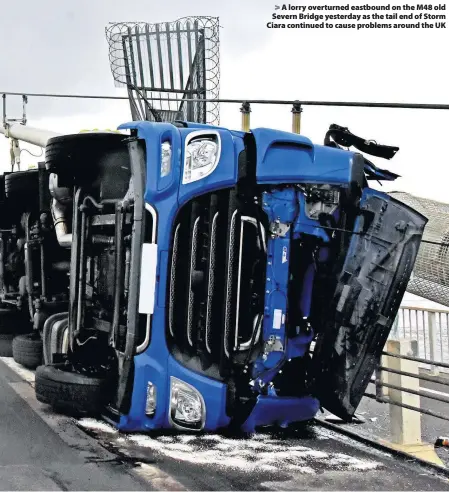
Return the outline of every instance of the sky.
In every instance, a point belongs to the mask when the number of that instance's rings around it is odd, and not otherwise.
[[[396,102],[449,104],[449,75],[444,50],[448,45],[449,29],[419,30],[294,30],[270,29],[266,27],[274,10],[274,0],[168,0],[162,2],[151,0],[118,1],[114,0],[83,0],[71,1],[49,0],[0,0],[0,91],[123,95],[123,91],[115,88],[108,61],[108,47],[104,31],[109,22],[126,21],[165,22],[191,15],[217,16],[220,20],[220,94],[221,98]],[[403,190],[421,196],[449,202],[448,190],[449,166],[446,143],[449,126],[449,111],[305,107],[302,117],[302,133],[320,144],[331,122],[348,127],[354,133],[383,144],[400,146],[400,151],[391,162],[375,162],[402,176],[396,182],[383,186],[384,191]],[[112,128],[131,119],[127,101],[108,101],[29,98],[27,124],[63,133],[77,132],[83,129]],[[252,107],[251,120],[253,128],[264,126],[288,131],[291,127],[291,107],[261,105]],[[235,129],[240,127],[239,105],[221,104],[221,125]],[[0,171],[8,170],[10,165],[7,140],[0,136]],[[8,97],[8,117],[13,118],[21,115],[20,98]],[[23,151],[22,155],[23,169],[39,160]],[[38,155],[42,149],[21,145]],[[351,0],[351,4],[365,4],[366,0]],[[334,0],[328,0],[326,4],[339,4]],[[376,0],[376,4],[389,3],[384,0]]]
[[[220,61],[221,67],[220,96],[224,98],[275,99],[435,103],[449,103],[448,70],[443,57],[443,48],[448,42],[448,30],[364,30],[360,31],[267,29],[276,2],[269,0],[201,0],[157,2],[153,0],[118,1],[114,0],[82,0],[62,2],[58,0],[16,0],[12,2],[0,0],[2,14],[0,20],[0,91],[122,95],[124,91],[115,88],[108,61],[108,47],[104,31],[109,22],[139,20],[149,22],[171,21],[187,15],[212,15],[220,18]],[[403,177],[384,189],[406,190],[421,196],[448,201],[446,180],[448,176],[445,143],[449,121],[449,111],[304,107],[301,131],[316,143],[321,143],[329,124],[337,123],[368,139],[400,147],[400,151],[391,162],[377,162]],[[30,98],[28,106],[28,124],[64,133],[89,128],[112,128],[130,119],[127,102]],[[266,126],[286,130],[291,128],[290,106],[260,106],[252,107],[252,127]],[[238,129],[240,124],[239,105],[221,104],[221,125]],[[9,156],[6,139],[0,139],[0,170],[9,169]],[[20,98],[8,97],[8,117],[20,117]],[[37,160],[22,152],[23,163],[27,164]],[[366,4],[365,0],[351,0],[352,4]],[[332,0],[328,4],[339,4]]]

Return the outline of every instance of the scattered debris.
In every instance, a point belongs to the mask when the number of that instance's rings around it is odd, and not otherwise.
[[[258,434],[249,439],[228,438],[217,434],[194,435],[175,435],[154,437],[141,434],[128,434],[123,442],[123,435],[120,439],[120,447],[125,449],[127,445],[135,449],[136,446],[178,461],[188,462],[198,465],[208,465],[239,470],[245,472],[260,470],[268,472],[289,472],[309,475],[328,470],[358,471],[375,469],[383,465],[375,461],[355,457],[338,453],[330,453],[299,445],[297,440],[289,440],[275,439],[271,436],[266,434]]]
[[[78,425],[86,429],[98,431],[104,433],[116,434],[119,432],[115,428],[108,424],[102,421],[91,418],[82,418],[78,421]]]
[[[449,438],[447,437],[440,437],[436,439],[434,446],[437,447],[449,447]]]

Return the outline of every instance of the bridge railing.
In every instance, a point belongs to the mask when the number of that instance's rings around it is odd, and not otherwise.
[[[449,383],[449,311],[411,306],[402,306],[399,311],[388,341],[385,345],[381,360],[374,374],[365,396],[380,403],[387,403],[389,408],[390,438],[392,446],[418,456],[425,445],[431,452],[432,446],[421,442],[422,414],[449,422]]]
[[[449,311],[412,306],[402,306],[400,309],[394,325],[390,335],[390,339],[407,339],[412,341],[413,356],[426,360],[426,362],[420,362],[420,366],[431,370],[436,375],[440,371],[449,373],[449,368],[440,366],[435,363],[442,362],[449,362]]]

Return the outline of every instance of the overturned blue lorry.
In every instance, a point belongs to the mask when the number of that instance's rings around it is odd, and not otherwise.
[[[420,244],[426,218],[391,197],[368,186],[368,180],[394,180],[395,174],[377,168],[360,153],[342,149],[353,145],[381,157],[391,157],[396,150],[368,143],[335,124],[326,137],[325,145],[316,145],[302,135],[261,128],[246,132],[193,123],[152,123],[139,121],[120,126],[121,133],[89,133],[52,137],[46,145],[46,166],[52,180],[53,197],[61,203],[60,220],[66,225],[71,243],[70,276],[68,311],[49,316],[43,329],[44,365],[37,368],[35,389],[38,400],[69,413],[101,415],[123,432],[173,428],[183,431],[212,431],[229,427],[252,433],[258,426],[287,425],[312,419],[322,407],[346,420],[351,420],[373,373],[404,294]]]

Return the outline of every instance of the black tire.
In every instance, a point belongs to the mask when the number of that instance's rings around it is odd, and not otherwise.
[[[29,369],[34,369],[41,365],[43,360],[43,345],[39,334],[35,333],[24,335],[19,335],[15,337],[12,343],[12,351],[15,362]]]
[[[98,178],[97,174],[98,170],[92,164],[96,162],[103,154],[112,149],[118,148],[123,146],[122,142],[126,138],[124,135],[116,133],[103,133],[83,133],[59,136],[49,139],[46,146],[45,155],[46,168],[52,173],[58,174],[58,186],[63,187],[70,187],[75,184],[80,185],[85,183],[89,184]]]
[[[4,335],[6,334],[0,334],[0,357],[12,357],[13,355],[12,348],[12,344],[14,336],[14,335],[10,334]]]
[[[39,204],[39,171],[36,169],[30,169],[32,170],[14,172],[5,175],[5,194],[8,199],[18,203],[24,203],[34,205]]]
[[[108,381],[102,378],[92,377],[74,372],[72,366],[64,364],[55,364],[37,367],[35,381],[35,389],[36,397],[40,402],[51,405],[55,408],[71,415],[97,415],[109,400],[110,388]]]

